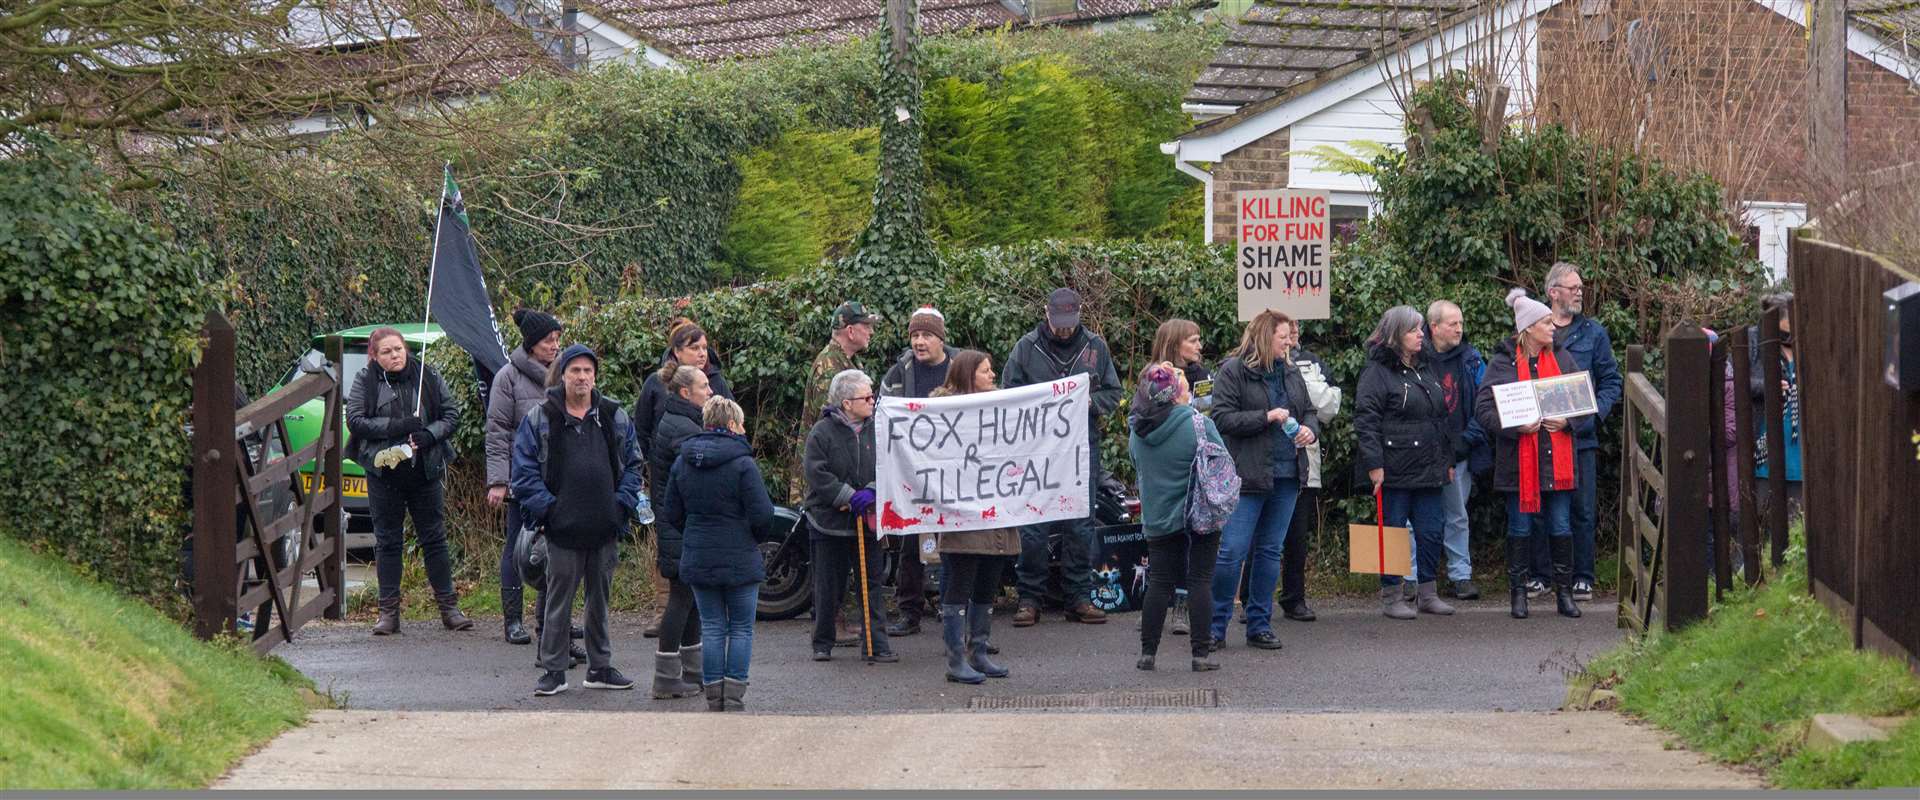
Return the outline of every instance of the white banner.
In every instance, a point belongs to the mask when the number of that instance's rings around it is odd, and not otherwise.
[[[896,535],[993,529],[1090,516],[1092,495],[1088,445],[1090,378],[1084,373],[1048,383],[951,397],[919,399],[892,397],[879,399],[875,419],[878,521],[882,533]]]

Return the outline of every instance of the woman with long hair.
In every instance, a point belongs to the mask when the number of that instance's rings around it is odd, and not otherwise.
[[[1417,309],[1402,305],[1387,310],[1366,343],[1368,358],[1357,387],[1354,422],[1356,459],[1371,481],[1386,526],[1411,526],[1416,543],[1417,608],[1420,613],[1450,615],[1455,610],[1438,597],[1436,576],[1442,554],[1444,519],[1443,488],[1452,481],[1455,448],[1447,417],[1447,390],[1425,355],[1423,317]],[[1405,602],[1400,575],[1380,577],[1383,613],[1392,619],[1415,619],[1416,611]]]
[[[1001,574],[1021,551],[1018,530],[1003,528],[986,530],[937,534],[937,547],[943,562],[945,574],[941,593],[943,636],[947,654],[946,680],[976,685],[986,678],[1005,678],[1010,670],[989,659],[992,605],[999,591]],[[990,355],[977,350],[961,350],[952,357],[945,382],[931,393],[935,398],[995,390],[998,386]]]
[[[1206,415],[1212,408],[1212,376],[1202,361],[1204,346],[1199,326],[1189,319],[1170,318],[1159,325],[1154,335],[1150,363],[1169,365],[1182,372],[1188,386],[1188,405],[1196,412]],[[1189,635],[1191,628],[1191,613],[1189,609],[1189,588],[1183,579],[1175,586],[1171,609],[1171,632],[1175,635]]]
[[[656,370],[645,378],[631,416],[636,436],[643,446],[651,446],[658,423],[666,405],[669,394],[661,375],[672,375],[670,368],[690,366],[701,370],[707,378],[712,395],[733,399],[733,394],[721,371],[718,358],[704,329],[690,319],[681,316],[670,323],[667,338],[667,347]],[[670,602],[670,581],[658,572],[657,564],[653,573],[655,592],[654,603],[661,613],[643,629],[643,635],[648,638],[656,637],[666,614],[665,608]]]

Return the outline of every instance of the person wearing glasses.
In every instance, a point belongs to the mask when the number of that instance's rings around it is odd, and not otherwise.
[[[866,519],[864,534],[871,539],[876,533],[870,516],[874,510],[876,465],[873,420],[876,396],[872,378],[856,368],[837,372],[830,381],[826,408],[809,433],[804,446],[803,467],[807,491],[803,510],[811,532],[815,624],[811,644],[814,661],[830,661],[835,639],[835,621],[859,549],[855,537],[862,534],[856,521]],[[870,661],[895,662],[899,660],[888,644],[877,591],[882,577],[881,549],[875,540],[865,544],[865,565],[869,594],[865,625],[873,646],[869,653],[862,642],[863,653]]]
[[[1545,280],[1554,326],[1554,347],[1571,353],[1576,371],[1587,371],[1595,392],[1597,414],[1574,418],[1572,427],[1576,452],[1575,474],[1578,478],[1571,513],[1573,540],[1573,594],[1576,601],[1591,601],[1595,582],[1595,544],[1597,509],[1596,475],[1599,442],[1597,431],[1622,396],[1623,380],[1614,357],[1609,334],[1596,319],[1585,315],[1586,290],[1578,266],[1561,260],[1550,267]],[[1552,558],[1549,537],[1533,537],[1532,576],[1552,575]],[[1530,598],[1546,594],[1546,584],[1537,577],[1527,584]]]

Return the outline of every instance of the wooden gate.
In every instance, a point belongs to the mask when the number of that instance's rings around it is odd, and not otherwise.
[[[211,312],[203,329],[203,358],[193,372],[194,389],[192,450],[195,631],[203,639],[238,630],[240,610],[252,610],[251,644],[256,653],[265,654],[315,617],[342,618],[344,596],[340,485],[343,394],[340,372],[342,342],[330,336],[324,350],[328,363],[304,372],[286,386],[236,411],[236,331],[222,314]],[[284,415],[316,397],[324,397],[326,410],[317,440],[291,453]],[[311,491],[297,478],[300,469],[313,460],[324,479]],[[279,493],[291,493],[291,506],[283,509],[268,499]],[[306,595],[302,584],[309,573],[316,574],[318,590]]]
[[[1713,456],[1711,389],[1720,385],[1713,378],[1707,338],[1698,326],[1682,323],[1668,334],[1662,344],[1668,391],[1662,394],[1645,372],[1645,349],[1637,345],[1628,347],[1623,408],[1622,492],[1620,501],[1619,624],[1641,633],[1656,628],[1673,629],[1704,617],[1707,609],[1707,568],[1708,484]]]

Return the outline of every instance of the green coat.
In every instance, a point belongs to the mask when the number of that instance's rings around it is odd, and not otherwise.
[[[1194,457],[1197,446],[1192,420],[1196,414],[1190,406],[1182,405],[1173,408],[1165,420],[1145,431],[1135,430],[1129,436],[1129,447],[1139,483],[1142,528],[1148,538],[1157,538],[1187,531],[1186,514]],[[1207,438],[1216,443],[1223,442],[1214,423],[1205,416],[1200,416]]]

